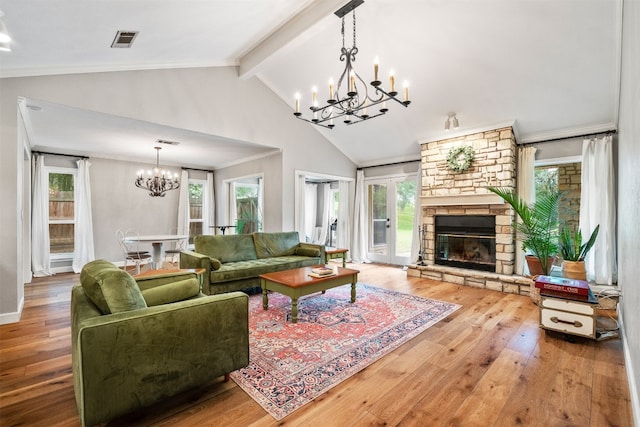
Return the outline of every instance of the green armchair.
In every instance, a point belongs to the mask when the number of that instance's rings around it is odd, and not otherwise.
[[[108,261],[98,260],[85,264],[80,276],[81,285],[73,287],[71,303],[73,380],[78,411],[83,427],[99,424],[144,407],[210,381],[214,377],[225,376],[226,381],[230,372],[249,365],[248,330],[248,296],[241,292],[210,296],[202,295],[196,274],[179,272],[136,279]]]

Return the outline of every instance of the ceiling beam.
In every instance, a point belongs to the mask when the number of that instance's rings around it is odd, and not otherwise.
[[[254,76],[259,70],[261,65],[272,55],[279,51],[314,25],[320,20],[333,13],[348,2],[347,0],[315,0],[304,9],[271,34],[254,48],[240,58],[238,71],[240,79],[247,79]]]

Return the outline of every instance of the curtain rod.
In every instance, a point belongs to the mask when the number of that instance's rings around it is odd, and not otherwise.
[[[422,160],[420,159],[416,159],[414,160],[401,161],[397,162],[383,164],[368,166],[358,167],[357,170],[361,170],[369,168],[381,167],[388,166],[403,164],[411,163],[415,162],[419,162]]]
[[[78,158],[83,159],[88,159],[90,158],[86,156],[67,154],[61,153],[57,153],[38,151],[32,151],[32,154],[51,155],[61,156]]]
[[[209,172],[213,173],[215,171],[211,170],[199,169],[195,168],[183,167],[180,169],[185,170],[189,170],[198,171]]]
[[[613,129],[605,131],[592,133],[581,134],[572,136],[555,138],[551,139],[537,141],[533,142],[529,142],[521,144],[516,144],[520,147],[532,145],[563,140],[578,138],[590,137],[599,135],[604,134],[615,134],[617,133],[616,129]]]

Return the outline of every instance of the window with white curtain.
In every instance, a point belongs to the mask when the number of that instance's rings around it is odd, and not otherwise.
[[[50,249],[51,259],[72,259],[74,250],[75,207],[74,198],[74,192],[77,170],[72,168],[50,167],[46,167],[46,171],[48,175],[49,189],[48,201],[49,207],[49,221]]]

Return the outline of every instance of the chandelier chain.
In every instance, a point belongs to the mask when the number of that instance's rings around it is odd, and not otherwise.
[[[356,21],[355,8],[352,13],[353,15],[353,46],[355,49],[356,45]]]

